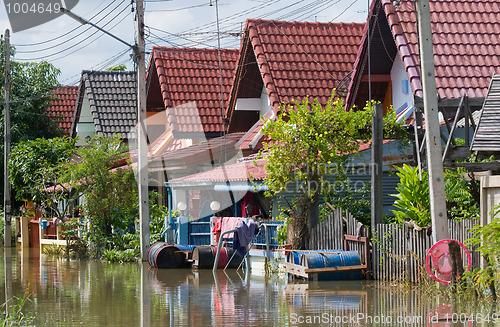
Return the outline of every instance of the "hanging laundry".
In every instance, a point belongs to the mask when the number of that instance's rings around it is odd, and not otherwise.
[[[241,221],[236,227],[236,231],[233,238],[233,249],[239,252],[242,257],[246,255],[246,247],[251,243],[253,236],[259,232],[256,223],[250,218],[246,224],[245,221]]]

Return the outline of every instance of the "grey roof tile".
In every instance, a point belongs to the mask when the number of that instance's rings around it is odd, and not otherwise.
[[[137,118],[137,101],[136,72],[96,71],[83,71],[82,76],[81,87],[85,87],[85,91],[90,101],[92,115],[93,115],[96,131],[102,133],[107,137],[119,133],[127,133],[135,129]]]

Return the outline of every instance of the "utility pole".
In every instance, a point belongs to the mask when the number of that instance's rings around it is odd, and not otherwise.
[[[138,110],[137,138],[138,152],[138,176],[139,198],[140,237],[141,257],[142,261],[148,261],[147,255],[150,241],[149,212],[148,179],[147,142],[146,139],[146,100],[145,77],[145,52],[144,29],[144,11],[143,0],[137,0],[136,5],[137,39],[135,48],[135,52],[137,68],[137,78],[138,92],[137,96]]]
[[[375,104],[373,109],[372,124],[372,135],[371,170],[371,227],[374,232],[377,223],[382,223],[383,217],[383,181],[382,177],[383,171],[383,108],[381,104]]]
[[[4,97],[5,101],[4,108],[5,106],[4,120],[4,247],[11,247],[11,192],[8,171],[8,166],[10,155],[11,136],[10,125],[10,88],[11,84],[10,73],[10,32],[8,28],[5,32],[5,78]]]
[[[140,222],[140,239],[141,261],[148,261],[147,255],[150,241],[149,211],[148,178],[147,146],[146,135],[146,105],[145,72],[145,52],[144,29],[144,9],[143,0],[136,0],[136,19],[137,27],[136,44],[133,46],[96,25],[64,8],[60,8],[62,12],[83,24],[88,24],[94,27],[133,49],[137,66],[137,127],[138,173],[139,214]]]
[[[425,112],[425,129],[427,152],[427,159],[429,175],[430,207],[432,226],[432,234],[434,243],[440,240],[448,238],[446,203],[443,168],[441,157],[441,142],[439,128],[439,123],[437,93],[435,77],[435,72],[431,26],[429,0],[417,0],[417,15],[421,69],[421,76],[423,88],[424,114]]]

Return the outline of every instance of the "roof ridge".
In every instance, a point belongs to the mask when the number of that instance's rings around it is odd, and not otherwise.
[[[306,25],[324,25],[326,26],[337,25],[341,26],[346,25],[354,26],[355,25],[363,25],[366,23],[352,22],[319,22],[301,21],[292,20],[294,21],[277,20],[267,19],[254,18],[250,18],[248,19],[247,20],[247,25],[251,22],[274,23],[291,24],[293,25],[297,24]]]
[[[169,47],[157,46],[153,46],[152,48],[152,52],[157,51],[161,51],[165,52],[169,50],[172,50],[172,52],[196,52],[215,51],[219,51],[219,49],[215,47],[213,48],[209,48],[205,47],[205,48],[184,47]],[[221,48],[220,51],[239,51],[239,49],[233,48]]]

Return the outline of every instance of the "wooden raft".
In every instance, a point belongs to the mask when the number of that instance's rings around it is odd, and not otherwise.
[[[367,265],[342,266],[337,267],[317,268],[309,268],[289,262],[284,263],[285,272],[295,277],[298,277],[308,279],[314,274],[332,272],[346,271],[365,270],[367,269]]]

